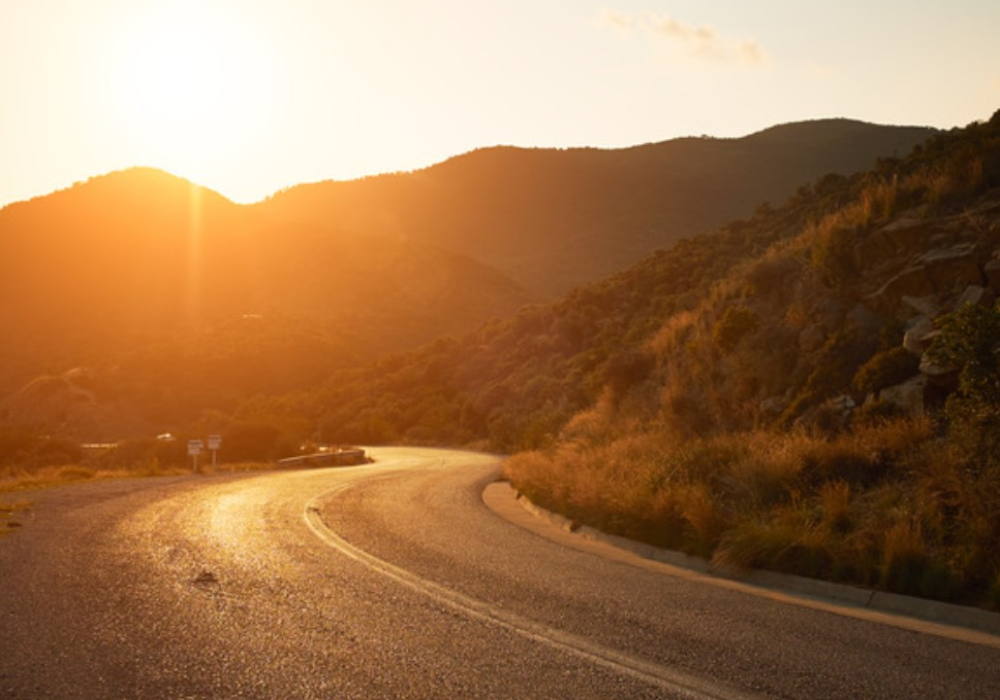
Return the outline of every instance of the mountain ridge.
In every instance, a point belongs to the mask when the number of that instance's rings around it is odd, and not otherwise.
[[[751,213],[762,203],[780,204],[800,186],[830,172],[845,174],[870,167],[878,157],[902,156],[936,131],[921,127],[891,127],[837,119],[780,125],[745,137],[730,139],[688,137],[618,149],[577,148],[557,149],[498,146],[474,150],[420,170],[348,181],[329,181],[290,187],[253,206],[278,220],[327,220],[349,229],[376,230],[435,244],[482,259],[534,292],[550,297],[565,293],[577,285],[616,272],[653,251]]]
[[[480,149],[420,171],[332,184],[304,185],[253,205],[236,204],[211,190],[156,168],[135,168],[97,176],[74,187],[0,209],[0,387],[10,393],[38,376],[62,376],[67,370],[103,368],[106,391],[139,405],[157,406],[149,420],[175,422],[197,410],[227,409],[250,394],[293,390],[321,380],[327,373],[471,329],[580,280],[596,280],[623,261],[644,256],[694,231],[685,215],[702,210],[721,218],[733,207],[752,213],[758,206],[756,186],[778,173],[789,181],[804,170],[823,173],[847,151],[867,160],[873,151],[889,156],[927,130],[838,121],[777,128],[759,136],[731,140],[691,139],[625,149]],[[817,151],[804,147],[818,131],[831,141]],[[778,151],[754,144],[778,138],[789,142]],[[864,146],[858,152],[844,146],[845,133]],[[52,431],[84,429],[59,419]],[[511,271],[541,282],[527,287]]]

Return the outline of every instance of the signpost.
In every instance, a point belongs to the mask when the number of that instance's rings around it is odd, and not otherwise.
[[[188,445],[187,450],[193,461],[193,469],[195,473],[198,473],[198,457],[200,454],[204,445],[202,440],[198,439],[193,439],[188,441]]]
[[[216,459],[217,451],[221,446],[222,439],[221,435],[209,435],[207,441],[208,448],[212,453],[212,463],[213,469],[216,465]]]

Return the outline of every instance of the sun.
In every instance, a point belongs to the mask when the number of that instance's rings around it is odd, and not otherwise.
[[[194,175],[237,157],[267,131],[273,116],[277,68],[273,52],[251,26],[221,4],[177,2],[151,7],[130,17],[117,29],[115,58],[108,82],[123,137],[130,139],[134,150],[157,165]]]

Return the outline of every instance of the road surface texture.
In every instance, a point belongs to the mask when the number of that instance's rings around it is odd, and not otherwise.
[[[375,465],[350,468],[101,482],[18,495],[34,502],[16,532],[0,538],[0,698],[449,698],[646,698],[971,699],[1000,697],[1000,640],[985,635],[963,640],[800,605],[698,580],[549,540],[500,517],[482,502],[483,489],[497,474],[498,461],[488,456],[431,450],[377,449]]]

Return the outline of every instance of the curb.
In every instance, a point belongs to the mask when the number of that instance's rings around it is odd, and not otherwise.
[[[486,488],[502,487],[506,492],[500,495],[521,505],[528,513],[560,529],[585,539],[606,544],[644,559],[662,563],[704,575],[819,600],[836,602],[887,614],[904,616],[938,624],[964,628],[993,635],[1000,636],[1000,614],[978,609],[943,602],[868,589],[798,576],[762,570],[752,570],[738,573],[720,570],[702,558],[652,546],[585,526],[535,505],[507,482],[495,482]]]

